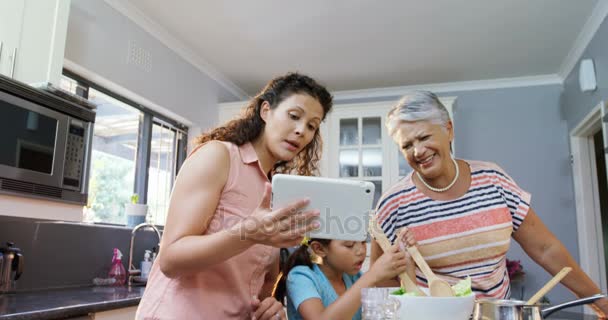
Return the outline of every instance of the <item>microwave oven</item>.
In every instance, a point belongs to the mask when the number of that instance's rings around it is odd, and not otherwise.
[[[75,102],[5,77],[0,76],[0,193],[29,196],[80,204],[87,204],[87,183],[90,158],[93,125],[95,117],[95,111]]]

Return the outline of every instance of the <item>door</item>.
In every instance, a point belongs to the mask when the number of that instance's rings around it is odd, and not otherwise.
[[[605,265],[608,266],[608,190],[608,185],[606,165],[606,148],[604,147],[605,143],[603,138],[604,134],[603,129],[593,135],[593,142],[595,153],[595,163],[597,175],[597,191],[599,203],[601,227],[602,229],[600,234],[602,238],[600,240],[603,244]],[[608,279],[608,271],[606,276]]]

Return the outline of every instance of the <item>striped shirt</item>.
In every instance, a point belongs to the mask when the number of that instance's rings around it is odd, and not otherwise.
[[[412,181],[412,172],[384,193],[377,208],[377,219],[388,238],[394,242],[400,228],[408,226],[417,241],[422,255],[436,274],[453,285],[460,280],[470,276],[472,280],[472,288],[478,298],[510,298],[510,284],[506,267],[506,254],[509,248],[512,233],[518,229],[529,211],[530,194],[518,187],[511,177],[494,163],[467,160],[471,170],[471,184],[465,195],[452,200],[433,200],[418,190]],[[416,274],[418,286],[427,287],[427,280],[418,268]]]

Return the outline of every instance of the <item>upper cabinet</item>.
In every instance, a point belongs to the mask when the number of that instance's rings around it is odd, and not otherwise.
[[[405,160],[398,147],[389,136],[385,126],[385,119],[388,112],[397,101],[385,101],[383,102],[344,104],[336,104],[321,126],[320,130],[323,141],[323,154],[320,165],[321,175],[326,177],[365,180],[374,183],[375,187],[374,205],[382,193],[393,184],[410,172],[411,169]],[[218,123],[224,123],[238,115],[242,107],[246,106],[246,102],[220,104]],[[453,120],[453,109],[456,97],[439,97]]]
[[[70,0],[0,0],[0,73],[20,81],[31,84],[36,83],[49,82],[58,86],[63,64],[70,5]]]
[[[25,0],[0,0],[0,73],[12,77],[14,74],[14,63],[17,50],[21,36],[21,29]]]

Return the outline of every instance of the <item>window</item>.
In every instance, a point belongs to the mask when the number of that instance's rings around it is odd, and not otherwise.
[[[174,178],[176,174],[177,160],[176,154],[180,139],[182,139],[183,133],[174,129],[167,125],[162,123],[154,123],[152,129],[151,152],[150,164],[148,173],[149,179],[147,192],[148,196],[149,214],[152,220],[157,224],[164,225],[169,202],[170,194],[173,186]]]
[[[339,138],[340,136],[338,161],[339,167],[339,176],[342,178],[356,178],[370,181],[375,184],[374,206],[382,192],[382,146],[381,117],[351,117],[339,119]]]
[[[88,215],[84,220],[96,222],[116,224],[126,224],[124,205],[129,202],[133,194],[139,194],[139,203],[147,203],[149,208],[147,221],[159,225],[164,225],[171,191],[178,169],[185,158],[187,135],[187,130],[185,126],[165,117],[134,102],[115,94],[64,69],[64,76],[61,81],[61,88],[86,98],[97,105],[97,113],[94,125],[88,195]]]

